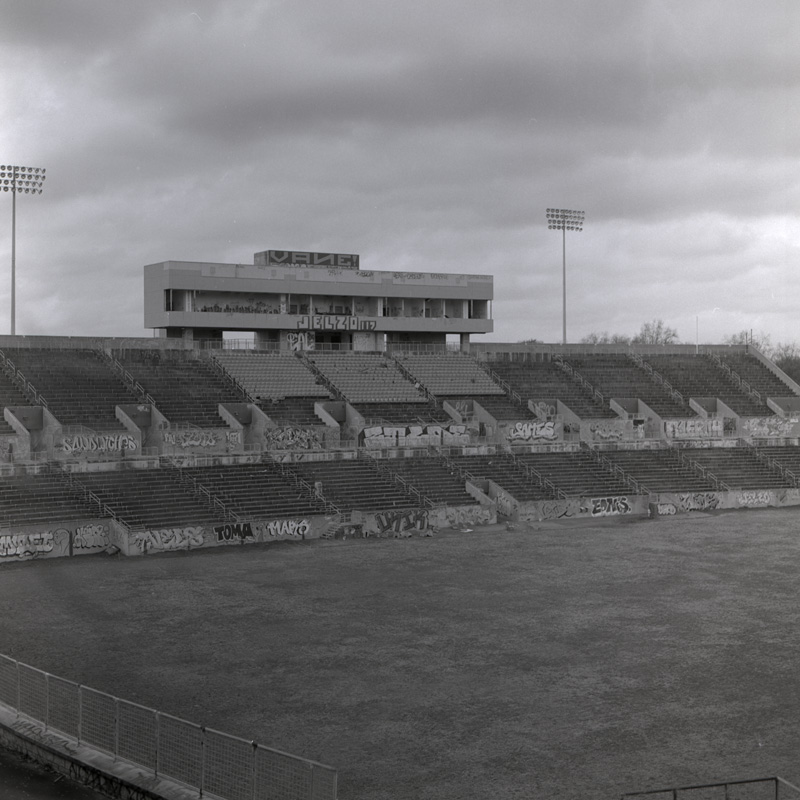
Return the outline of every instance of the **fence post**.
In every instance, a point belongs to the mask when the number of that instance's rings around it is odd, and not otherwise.
[[[205,726],[200,726],[201,736],[201,753],[200,776],[199,797],[203,796],[205,773],[206,749],[206,731]]]
[[[21,698],[21,690],[20,667],[20,662],[17,660],[15,660],[16,666],[17,679],[16,706],[17,718],[20,714]]]
[[[161,728],[160,723],[160,714],[158,711],[154,711],[155,717],[155,768],[154,773],[157,778],[159,773],[160,739]]]
[[[116,762],[119,749],[119,698],[115,696],[114,701],[115,728],[114,735],[114,759]]]
[[[82,738],[82,722],[83,698],[82,685],[78,685],[78,713],[77,736],[77,740],[80,745]]]
[[[45,673],[45,721],[44,719],[45,727],[46,732],[49,728],[49,700],[50,696],[49,689],[50,677],[49,673]]]
[[[256,781],[257,773],[257,750],[258,746],[254,739],[251,743],[253,748],[252,753],[252,794],[253,800],[255,800],[257,793]]]

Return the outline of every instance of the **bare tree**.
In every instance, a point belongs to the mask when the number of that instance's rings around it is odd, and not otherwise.
[[[770,335],[762,331],[758,332],[754,335],[752,330],[742,330],[737,333],[723,337],[723,343],[727,345],[752,345],[766,355],[770,356],[773,351]]]
[[[610,334],[606,331],[601,333],[593,332],[585,336],[581,339],[581,343],[594,344],[629,344],[631,340],[630,336],[622,334]]]
[[[660,318],[643,324],[640,332],[630,341],[635,344],[647,344],[664,345],[677,343],[680,340],[676,329],[668,327]]]

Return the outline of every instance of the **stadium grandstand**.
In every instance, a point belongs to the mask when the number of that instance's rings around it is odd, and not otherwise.
[[[165,262],[144,267],[145,321],[156,335],[148,339],[1,337],[0,344],[1,461],[0,556],[4,561],[91,553],[113,548],[129,555],[281,539],[404,536],[460,525],[573,517],[672,514],[686,511],[800,504],[800,386],[751,346],[677,346],[505,345],[473,342],[470,336],[491,331],[491,276],[363,271],[357,255],[268,250],[255,255],[253,265]]]

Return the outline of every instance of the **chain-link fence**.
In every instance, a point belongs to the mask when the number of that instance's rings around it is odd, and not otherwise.
[[[198,790],[202,795],[229,800],[335,800],[337,792],[337,772],[333,768],[231,736],[54,676],[0,654],[0,703],[58,733],[152,772]]]

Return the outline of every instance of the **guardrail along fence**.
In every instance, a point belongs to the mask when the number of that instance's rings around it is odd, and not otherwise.
[[[333,768],[207,728],[60,678],[0,654],[0,704],[70,739],[140,767],[156,776],[167,778],[196,790],[201,794],[228,800],[336,800],[337,772]]]

